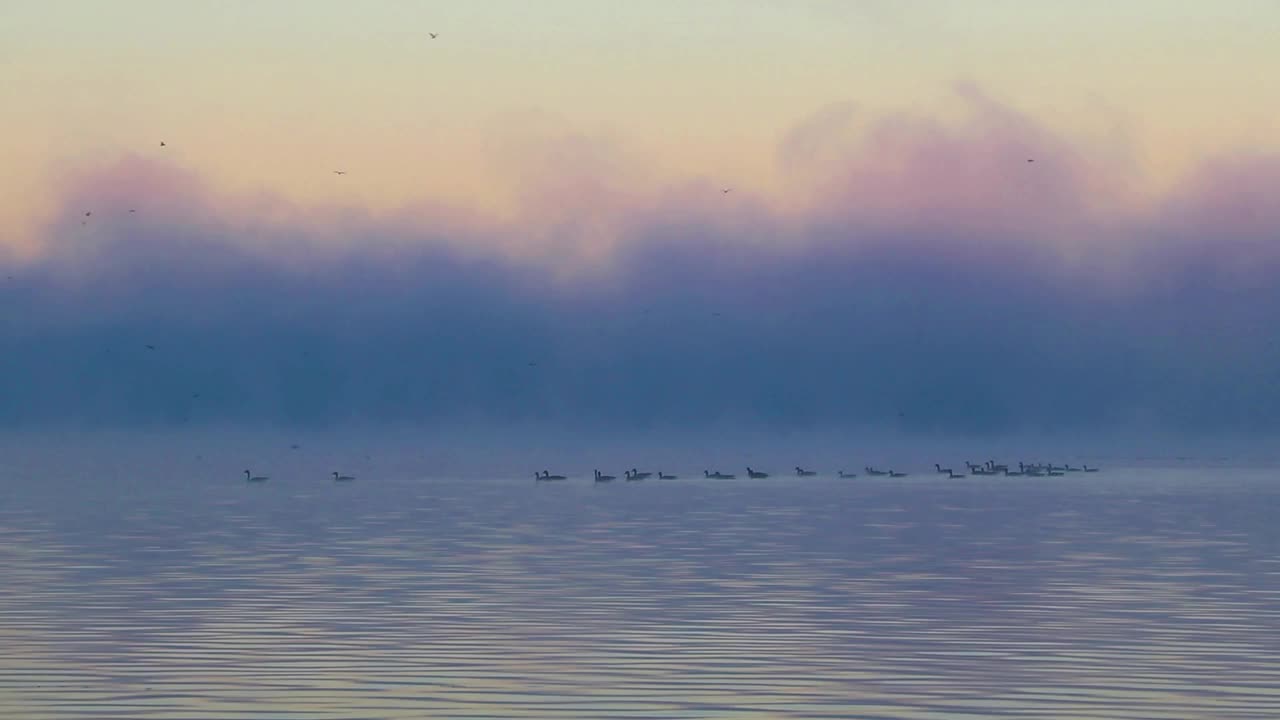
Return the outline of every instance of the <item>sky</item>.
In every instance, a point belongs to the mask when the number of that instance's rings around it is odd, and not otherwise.
[[[757,426],[767,428],[892,427],[921,432],[996,433],[1027,429],[1145,427],[1197,432],[1265,433],[1280,427],[1280,257],[1280,81],[1280,6],[1273,2],[948,2],[705,0],[701,2],[340,2],[188,3],[7,0],[0,9],[0,270],[0,424],[167,425],[261,423],[320,426],[348,423],[558,423],[620,428]]]

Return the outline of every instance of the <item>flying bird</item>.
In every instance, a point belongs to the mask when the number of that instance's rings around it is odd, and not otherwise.
[[[86,211],[84,214],[85,217],[87,217],[91,216],[91,211]]]
[[[131,213],[135,213],[136,211],[136,210],[131,208],[128,212]]]
[[[429,35],[432,39],[436,39],[438,36],[438,34],[436,33],[429,33]]]
[[[337,175],[345,175],[347,171],[334,170],[333,173]]]
[[[154,350],[156,349],[154,345],[150,344],[146,344],[145,347],[149,350]]]
[[[722,189],[722,194],[727,194],[731,192],[732,188],[726,188]]]
[[[159,146],[162,147],[166,147],[166,143],[164,141],[160,141]]]

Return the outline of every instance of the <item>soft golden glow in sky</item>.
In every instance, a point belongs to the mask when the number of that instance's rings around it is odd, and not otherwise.
[[[63,175],[131,154],[161,158],[195,172],[217,190],[381,211],[442,203],[497,217],[521,212],[526,185],[545,165],[586,164],[616,173],[618,187],[644,192],[693,179],[781,198],[789,194],[776,160],[780,140],[800,122],[833,103],[849,103],[868,115],[905,111],[947,119],[956,115],[956,84],[969,84],[1050,129],[1130,159],[1137,193],[1164,189],[1206,157],[1226,153],[1280,150],[1280,44],[1280,4],[1267,0],[1239,0],[1219,4],[1181,0],[1098,2],[986,0],[965,3],[871,0],[722,0],[607,3],[583,0],[439,2],[430,1],[195,3],[143,0],[95,3],[66,0],[7,0],[0,25],[0,103],[5,117],[0,147],[6,166],[0,203],[0,241],[19,246],[57,207]],[[595,155],[546,156],[539,143],[580,135]]]

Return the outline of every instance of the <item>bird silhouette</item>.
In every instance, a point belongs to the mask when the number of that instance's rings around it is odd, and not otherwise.
[[[345,175],[347,171],[334,170],[333,173],[337,175]]]
[[[162,147],[166,147],[166,143],[164,141],[160,141],[159,146]]]
[[[429,35],[432,39],[436,39],[438,36],[438,34],[436,33],[429,33]]]
[[[145,348],[149,350],[154,350],[157,348],[153,345],[151,344],[147,344],[146,343]]]
[[[726,188],[722,189],[722,194],[727,194],[732,191],[732,188]]]

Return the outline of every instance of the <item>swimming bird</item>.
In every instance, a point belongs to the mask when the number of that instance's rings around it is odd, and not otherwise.
[[[637,468],[633,468],[630,472],[628,479],[639,480],[647,479],[652,476],[652,472],[640,472]]]
[[[267,476],[256,476],[252,475],[250,471],[246,469],[244,472],[247,482],[265,482],[270,478]]]
[[[678,476],[674,475],[667,475],[660,471],[659,470],[658,475],[659,479],[669,480],[678,479]]]
[[[544,470],[541,475],[535,473],[535,479],[546,481],[567,480],[567,477],[562,475],[551,475],[548,470]]]
[[[855,478],[858,476],[853,473],[847,473],[841,469],[838,473],[840,478]]]
[[[616,477],[611,475],[605,475],[601,473],[598,469],[594,470],[595,482],[608,482],[616,479]]]
[[[718,471],[713,473],[709,471],[704,470],[704,476],[711,479],[735,479],[736,476],[733,474],[724,474]]]
[[[1087,464],[1083,466],[1083,472],[1090,473],[1094,473],[1099,472],[1099,468],[1090,468]]]
[[[354,476],[343,475],[336,471],[332,473],[332,474],[335,481],[351,481],[355,479]]]
[[[949,474],[953,472],[951,468],[941,468],[939,463],[935,463],[935,467],[938,473],[942,474],[943,473],[947,473]]]
[[[950,479],[966,478],[966,474],[957,474],[948,468],[947,472]]]
[[[747,468],[749,477],[753,479],[761,479],[769,477],[768,473],[763,472],[755,471],[748,466]]]
[[[897,472],[891,469],[888,473],[889,477],[900,478],[908,475],[904,473]]]
[[[881,476],[889,474],[883,471],[877,470],[869,466],[863,468],[868,475],[877,476]]]
[[[800,466],[796,466],[797,475],[801,477],[815,476],[817,471],[810,471],[802,469]]]

